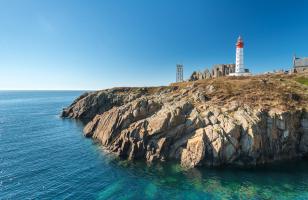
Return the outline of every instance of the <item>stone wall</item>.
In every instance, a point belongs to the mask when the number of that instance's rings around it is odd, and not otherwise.
[[[293,66],[294,68],[301,67],[308,67],[308,58],[300,58],[294,57],[293,60]]]
[[[308,58],[298,58],[294,56],[293,59],[293,67],[292,72],[295,73],[299,73],[304,71],[308,71]]]
[[[308,71],[308,66],[304,66],[300,67],[294,67],[292,70],[293,73],[298,73],[306,71]]]
[[[235,71],[235,64],[216,64],[218,65],[214,65],[211,70],[206,69],[202,72],[198,71],[200,72],[194,71],[192,74],[189,79],[189,81],[193,81],[205,79],[214,78],[230,75],[228,74],[236,72]]]
[[[217,77],[226,76],[230,74],[230,73],[234,73],[235,71],[235,64],[217,64],[219,65],[214,65],[212,68],[212,77],[216,78]]]

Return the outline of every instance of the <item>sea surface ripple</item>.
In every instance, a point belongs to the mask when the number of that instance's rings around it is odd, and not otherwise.
[[[91,140],[83,137],[82,132],[83,125],[78,121],[60,118],[59,114],[62,108],[70,104],[83,91],[0,91],[0,199],[10,199],[14,200],[23,199],[132,199],[244,199],[308,199],[308,161],[297,161],[277,164],[256,169],[244,169],[228,168],[212,169],[204,168],[185,171],[179,165],[172,163],[158,164],[150,166],[142,162],[122,161],[107,153],[98,145]]]

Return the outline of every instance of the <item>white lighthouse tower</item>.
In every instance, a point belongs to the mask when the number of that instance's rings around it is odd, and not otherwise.
[[[251,74],[248,69],[245,69],[244,64],[244,51],[243,53],[244,48],[244,44],[243,39],[239,35],[236,45],[236,58],[235,73],[231,73],[228,75],[233,76],[250,76]]]
[[[245,72],[244,65],[243,49],[244,45],[243,41],[241,37],[242,36],[239,36],[236,44],[236,64],[235,73],[243,73]]]

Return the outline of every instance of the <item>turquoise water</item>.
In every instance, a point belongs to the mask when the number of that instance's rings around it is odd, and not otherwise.
[[[186,171],[182,170],[180,166],[171,163],[162,165],[148,166],[141,162],[121,161],[108,154],[90,140],[83,137],[81,124],[73,120],[64,120],[58,117],[61,109],[71,103],[81,92],[2,92],[0,94],[0,199],[133,199],[280,199],[308,199],[308,161],[291,162],[259,169],[197,169]]]

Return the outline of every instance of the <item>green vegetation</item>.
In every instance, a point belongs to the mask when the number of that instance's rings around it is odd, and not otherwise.
[[[300,83],[308,86],[308,78],[306,77],[300,77],[295,80]]]

